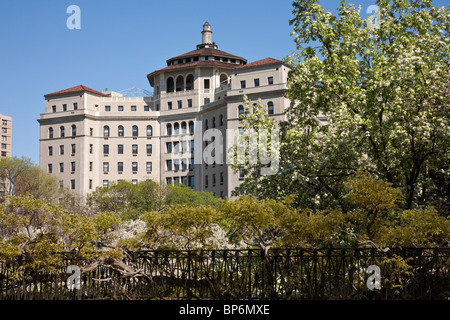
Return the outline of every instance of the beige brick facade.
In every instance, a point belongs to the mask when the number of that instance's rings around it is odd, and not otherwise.
[[[76,87],[45,95],[45,111],[40,117],[40,166],[58,177],[60,184],[84,196],[99,186],[107,187],[109,183],[124,180],[136,182],[147,180],[169,183],[178,183],[190,186],[197,190],[212,192],[218,197],[230,196],[232,191],[243,180],[226,163],[209,165],[199,162],[205,145],[201,138],[207,129],[217,129],[222,132],[225,152],[226,142],[226,129],[236,129],[240,128],[239,107],[243,105],[244,94],[255,101],[260,97],[264,106],[271,107],[270,116],[278,120],[284,119],[283,112],[290,102],[282,96],[286,87],[288,68],[282,61],[269,58],[247,64],[245,59],[219,50],[211,40],[210,26],[205,23],[202,35],[203,42],[193,51],[167,60],[167,67],[150,73],[147,77],[154,92],[152,97],[124,97],[112,91],[99,92],[83,86]],[[185,152],[176,157],[176,151]]]

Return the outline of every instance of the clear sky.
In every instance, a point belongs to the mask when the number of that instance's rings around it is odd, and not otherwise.
[[[138,87],[151,91],[146,75],[153,71],[166,66],[165,61],[169,58],[193,50],[201,41],[202,24],[207,21],[212,25],[213,39],[219,49],[245,58],[250,62],[268,57],[281,59],[295,49],[288,20],[292,18],[292,0],[220,0],[156,0],[1,0],[0,8],[0,113],[13,117],[13,137],[12,154],[19,157],[26,156],[39,164],[39,125],[37,120],[44,109],[44,94],[83,84],[101,92],[106,88],[117,91],[133,87]],[[77,5],[81,10],[81,30],[68,30],[66,23],[70,15],[66,12],[69,5]],[[338,0],[324,0],[320,4],[333,12],[340,5]],[[375,4],[375,0],[354,0],[354,4],[362,6],[362,13],[366,13],[366,7]],[[448,0],[438,0],[435,4],[448,5]]]

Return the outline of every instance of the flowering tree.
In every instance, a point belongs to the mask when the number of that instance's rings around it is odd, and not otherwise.
[[[338,207],[348,210],[349,202],[342,196],[345,191],[344,181],[358,170],[363,169],[380,178],[385,179],[405,194],[404,208],[409,208],[426,203],[436,205],[441,212],[448,212],[450,172],[449,134],[450,128],[449,89],[450,8],[433,7],[431,0],[410,1],[390,0],[377,1],[380,17],[378,26],[361,17],[360,9],[342,2],[335,17],[318,4],[319,0],[299,0],[294,3],[294,18],[290,21],[298,50],[285,60],[291,65],[286,96],[292,101],[287,113],[288,120],[282,125],[280,170],[277,175],[261,180],[250,179],[242,188],[255,189],[254,183],[262,184],[265,196],[278,197],[296,193],[298,205],[315,209]],[[326,117],[326,122],[317,120]]]

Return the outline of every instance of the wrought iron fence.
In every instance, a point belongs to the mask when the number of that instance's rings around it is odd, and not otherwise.
[[[132,266],[133,272],[125,273],[117,267],[105,261],[96,267],[81,273],[80,289],[70,290],[65,282],[69,276],[66,272],[68,265],[88,266],[90,261],[76,261],[68,257],[64,260],[65,264],[57,267],[54,273],[20,268],[17,263],[0,263],[0,299],[446,299],[450,298],[449,267],[450,248],[392,249],[386,252],[370,249],[333,249],[316,250],[298,249],[246,250],[184,251],[147,251],[131,252],[128,258],[121,261],[126,266]],[[380,267],[381,289],[370,290],[367,285],[368,276],[367,268],[373,264]]]

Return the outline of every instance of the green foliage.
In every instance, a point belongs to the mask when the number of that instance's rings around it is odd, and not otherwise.
[[[379,28],[374,28],[361,16],[360,9],[342,1],[336,15],[326,11],[317,0],[299,0],[294,2],[294,15],[291,21],[297,51],[285,59],[291,67],[286,94],[291,103],[286,113],[287,121],[280,124],[281,132],[280,170],[276,175],[263,177],[250,176],[238,191],[242,193],[252,193],[261,198],[281,198],[285,195],[295,194],[297,207],[316,209],[340,208],[345,211],[352,209],[345,197],[345,179],[360,170],[365,170],[378,177],[386,180],[406,196],[400,207],[407,209],[427,205],[435,205],[443,215],[448,212],[450,201],[448,192],[450,179],[448,167],[450,160],[450,121],[449,96],[450,8],[433,7],[431,0],[416,1],[382,0],[377,2],[381,16]],[[319,117],[327,117],[326,122],[317,121]]]
[[[0,192],[6,195],[29,195],[35,198],[47,200],[54,200],[58,195],[58,185],[55,177],[51,175],[37,166],[28,158],[24,157],[20,158],[16,157],[4,158],[0,159],[0,180],[2,184],[0,188]]]
[[[145,239],[150,247],[161,249],[194,249],[198,248],[205,249],[209,249],[214,248],[214,241],[212,241],[217,227],[216,223],[219,217],[218,213],[214,208],[207,206],[201,206],[191,207],[183,205],[173,205],[168,208],[163,213],[155,212],[146,213],[142,216],[142,220],[147,224],[147,233]]]

